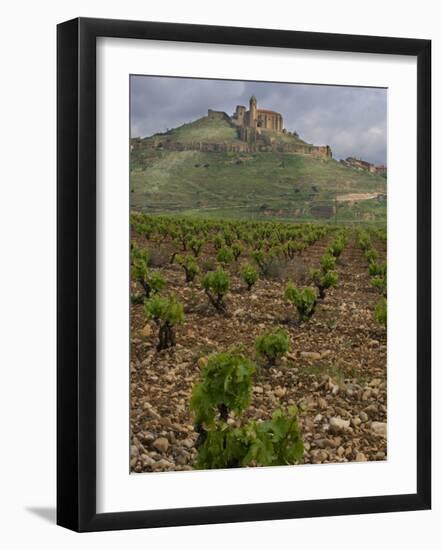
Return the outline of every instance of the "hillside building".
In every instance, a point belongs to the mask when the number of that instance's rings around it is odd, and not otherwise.
[[[237,105],[234,113],[231,117],[222,111],[208,110],[208,117],[214,119],[223,119],[231,123],[239,128],[257,129],[270,130],[274,132],[284,132],[283,119],[281,114],[275,111],[266,109],[257,109],[257,100],[255,96],[251,96],[249,103],[249,110],[246,110],[246,107],[242,105]]]

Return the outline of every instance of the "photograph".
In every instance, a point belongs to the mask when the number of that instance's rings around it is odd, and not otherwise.
[[[387,461],[387,88],[207,79],[131,74],[130,79],[130,357],[130,472],[137,473]]]
[[[432,549],[441,537],[442,505],[439,464],[442,460],[441,416],[442,358],[442,249],[437,240],[442,230],[437,204],[442,205],[442,125],[436,125],[442,91],[442,36],[436,3],[401,5],[374,0],[363,11],[349,0],[318,0],[311,9],[280,0],[264,7],[254,2],[211,4],[202,0],[157,2],[29,2],[4,4],[2,114],[2,182],[3,336],[0,359],[3,366],[1,482],[2,525],[0,546],[8,550],[32,550],[39,539],[47,550],[96,550],[97,542],[110,550],[142,545],[157,550],[266,550],[286,541],[309,549]],[[36,292],[28,294],[30,276]]]

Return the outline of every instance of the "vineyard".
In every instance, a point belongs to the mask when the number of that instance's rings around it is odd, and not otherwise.
[[[386,460],[387,413],[386,362],[387,293],[386,230],[375,228],[354,229],[333,224],[203,220],[131,213],[131,471],[142,472],[378,460]]]

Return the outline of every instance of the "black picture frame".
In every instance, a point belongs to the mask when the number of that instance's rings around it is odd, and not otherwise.
[[[57,178],[58,182],[57,299],[57,524],[79,532],[294,518],[418,510],[430,509],[431,503],[431,343],[430,339],[431,213],[431,41],[417,39],[345,35],[292,31],[98,19],[80,18],[59,24],[57,30],[57,119]],[[417,58],[417,334],[417,434],[417,493],[367,497],[233,505],[110,513],[96,513],[96,506],[96,240],[96,37],[108,37],[270,47],[412,56]]]

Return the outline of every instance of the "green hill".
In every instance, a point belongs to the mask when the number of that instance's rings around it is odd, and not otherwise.
[[[231,142],[238,141],[237,136],[236,129],[227,122],[223,120],[210,119],[207,117],[203,117],[193,122],[189,123],[170,131],[166,134],[174,141],[185,142],[199,141],[218,142]]]
[[[341,221],[386,221],[386,203],[383,197],[386,191],[386,180],[383,176],[347,167],[336,161],[296,154],[271,152],[250,153],[224,152],[204,152],[193,150],[176,151],[162,147],[167,141],[185,143],[200,141],[223,143],[243,143],[237,138],[235,129],[227,121],[204,118],[165,133],[142,139],[136,138],[131,141],[131,208],[148,213],[174,213],[212,217],[310,220],[314,218],[335,218],[335,204],[338,204],[338,216]],[[336,197],[349,194],[380,193],[381,197],[350,202],[336,202]],[[296,135],[275,134],[275,138],[283,140],[292,139],[304,144]]]

